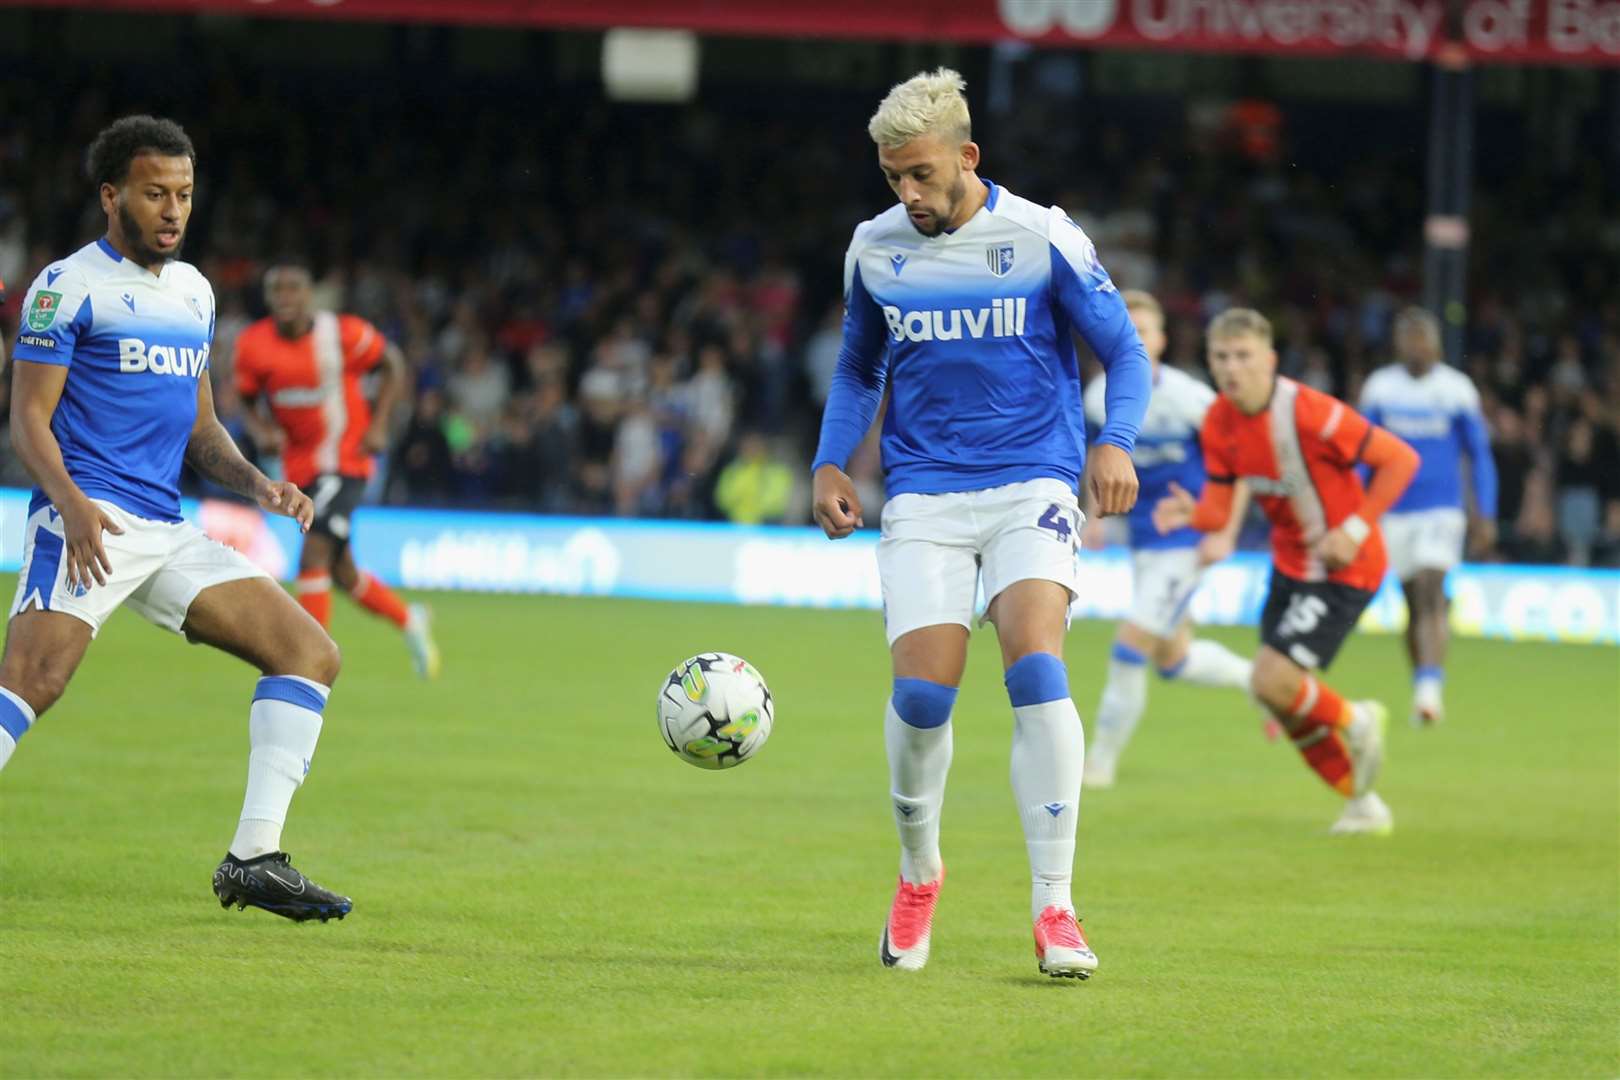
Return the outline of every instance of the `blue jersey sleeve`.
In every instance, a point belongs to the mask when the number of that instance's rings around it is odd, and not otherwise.
[[[19,360],[70,366],[76,343],[91,327],[92,311],[87,285],[80,273],[69,267],[58,265],[46,269],[37,277],[25,299],[13,358]]]
[[[1498,480],[1488,430],[1482,413],[1477,410],[1468,410],[1458,413],[1454,421],[1458,436],[1470,460],[1470,469],[1476,507],[1480,516],[1495,519],[1497,511]]]
[[[1096,257],[1094,249],[1082,230],[1065,216],[1053,226],[1050,242],[1053,298],[1098,357],[1106,372],[1106,421],[1092,441],[1116,446],[1128,453],[1132,452],[1151,397],[1151,365],[1120,295]]]
[[[883,314],[862,283],[858,263],[853,268],[846,291],[842,346],[830,387],[812,472],[828,462],[842,469],[871,426],[882,399],[887,377],[887,330]]]

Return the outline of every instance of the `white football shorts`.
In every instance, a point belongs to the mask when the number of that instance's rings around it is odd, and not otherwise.
[[[986,605],[1014,582],[1031,579],[1055,581],[1076,598],[1076,560],[1083,517],[1074,492],[1063,481],[1042,478],[972,492],[898,495],[884,504],[878,558],[887,640],[891,644],[904,634],[933,624],[972,626],[981,583]]]
[[[235,580],[268,575],[239,552],[212,539],[190,522],[166,523],[137,517],[101,499],[94,502],[125,530],[121,535],[103,532],[103,545],[112,568],[106,584],[70,589],[66,582],[67,564],[62,520],[50,506],[43,507],[28,518],[25,529],[23,560],[16,593],[8,618],[30,609],[58,611],[75,616],[90,625],[94,636],[117,607],[127,601],[130,608],[157,626],[180,633],[190,605],[200,592],[211,586]]]
[[[1172,638],[1187,616],[1190,603],[1204,574],[1194,546],[1136,550],[1132,556],[1132,605],[1125,621],[1158,639]]]
[[[1392,571],[1400,581],[1409,581],[1421,570],[1449,571],[1461,561],[1466,537],[1467,525],[1465,513],[1459,508],[1440,507],[1426,510],[1386,514],[1380,522]]]

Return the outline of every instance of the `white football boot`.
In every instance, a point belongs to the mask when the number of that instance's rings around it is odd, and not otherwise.
[[[1371,791],[1381,769],[1384,756],[1385,733],[1388,721],[1388,711],[1382,703],[1370,700],[1353,703],[1354,719],[1344,731],[1345,742],[1353,767],[1353,796],[1360,796]]]
[[[1375,792],[1368,792],[1362,795],[1348,799],[1340,816],[1330,828],[1330,833],[1334,835],[1372,835],[1385,836],[1391,834],[1393,827],[1393,815],[1389,808]]]
[[[403,632],[411,657],[413,666],[418,676],[424,679],[436,679],[440,673],[441,659],[439,651],[431,633],[431,613],[424,604],[413,603],[408,606],[408,617]]]
[[[1426,680],[1415,684],[1410,718],[1413,726],[1419,728],[1433,727],[1443,722],[1445,713],[1442,695],[1441,684],[1435,681]]]

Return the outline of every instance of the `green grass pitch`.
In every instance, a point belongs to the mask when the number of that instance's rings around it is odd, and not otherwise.
[[[1039,977],[1031,949],[1025,855],[1006,777],[1010,719],[990,632],[979,632],[956,718],[956,755],[944,817],[945,885],[929,969],[915,976],[882,970],[875,953],[897,866],[880,729],[888,668],[877,614],[505,596],[434,596],[446,676],[430,686],[415,681],[394,631],[338,600],[335,631],[347,658],[309,781],[294,803],[285,842],[300,867],[357,901],[344,923],[295,925],[260,912],[221,911],[208,883],[234,827],[245,770],[249,669],[119,615],[96,643],[64,701],[27,736],[0,781],[0,1076],[362,1075],[395,1076],[605,1075],[1616,1076],[1620,1063],[1620,653],[1611,648],[1459,641],[1452,656],[1448,725],[1423,733],[1405,726],[1406,675],[1397,640],[1360,636],[1347,647],[1331,680],[1355,696],[1382,694],[1396,715],[1383,791],[1398,817],[1390,839],[1327,837],[1338,803],[1283,744],[1267,744],[1242,697],[1157,685],[1117,789],[1083,797],[1076,897],[1102,968],[1087,984]],[[655,733],[653,700],[664,673],[687,654],[713,648],[745,655],[769,677],[778,704],[775,733],[759,759],[717,775],[678,762]],[[1081,715],[1092,717],[1112,628],[1077,624],[1067,655]],[[1209,631],[1248,652],[1252,630]]]

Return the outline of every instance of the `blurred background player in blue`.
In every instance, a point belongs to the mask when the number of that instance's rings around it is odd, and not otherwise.
[[[250,753],[246,795],[235,835],[214,875],[213,888],[222,906],[251,904],[295,920],[343,918],[352,903],[305,878],[278,847],[290,799],[307,775],[340,659],[336,645],[275,581],[236,551],[213,540],[180,516],[181,465],[309,529],[314,505],[293,483],[272,481],[246,461],[215,414],[208,364],[216,318],[213,291],[206,277],[179,257],[192,207],[196,153],[188,136],[174,121],[130,115],[102,130],[90,147],[86,164],[106,218],[105,236],[41,270],[27,297],[14,358],[11,409],[12,447],[36,482],[24,534],[24,557],[0,666],[0,768],[29,728],[60,698],[95,635],[118,607],[125,604],[154,624],[239,657],[261,670],[249,712]]]
[[[1097,708],[1093,738],[1086,754],[1084,781],[1087,787],[1112,787],[1118,761],[1147,706],[1147,665],[1151,662],[1163,678],[1198,685],[1248,691],[1252,664],[1214,640],[1193,638],[1189,607],[1206,567],[1231,555],[1247,508],[1247,486],[1240,481],[1236,487],[1233,512],[1223,529],[1206,535],[1187,527],[1161,535],[1152,524],[1152,509],[1174,482],[1189,492],[1201,492],[1205,476],[1199,432],[1216,392],[1193,376],[1160,363],[1167,344],[1162,307],[1151,294],[1127,289],[1121,296],[1153,367],[1153,394],[1132,454],[1141,486],[1137,503],[1125,520],[1132,553],[1132,604],[1130,614],[1120,623],[1110,657],[1108,679]],[[1084,395],[1087,424],[1105,427],[1107,374],[1093,378]],[[1101,548],[1106,530],[1094,514],[1085,529],[1085,548]]]
[[[1480,396],[1469,376],[1443,362],[1440,329],[1435,316],[1420,307],[1405,308],[1395,321],[1393,338],[1397,362],[1375,370],[1363,387],[1359,409],[1368,419],[1401,437],[1420,453],[1421,461],[1416,478],[1382,521],[1391,569],[1401,583],[1409,609],[1406,642],[1413,671],[1412,723],[1420,727],[1439,723],[1444,718],[1443,687],[1450,603],[1445,590],[1446,574],[1461,561],[1467,536],[1471,534],[1476,552],[1489,553],[1496,539],[1497,475]],[[1472,497],[1466,514],[1462,459],[1467,457]]]
[[[1085,233],[1060,209],[1033,204],[976,175],[980,161],[960,74],[943,67],[894,86],[868,124],[880,166],[900,204],[857,227],[845,257],[843,341],[813,464],[813,514],[831,539],[843,538],[864,524],[860,497],[845,467],[889,392],[881,445],[887,489],[878,559],[894,682],[884,721],[893,806],[901,843],[900,880],[878,950],[884,965],[913,971],[925,965],[944,868],[939,849],[940,810],[952,751],[951,718],[980,586],[999,639],[1014,724],[1010,774],[1032,870],[1032,916],[1039,969],[1050,976],[1088,977],[1098,964],[1077,924],[1070,892],[1085,739],[1061,654],[1076,583],[1075,557],[1082,520],[1077,495],[1083,473],[1101,514],[1125,513],[1136,501],[1137,479],[1129,456],[1149,400],[1150,364],[1117,291]],[[1106,423],[1094,442],[1090,474],[1074,332],[1080,332],[1110,374]]]

